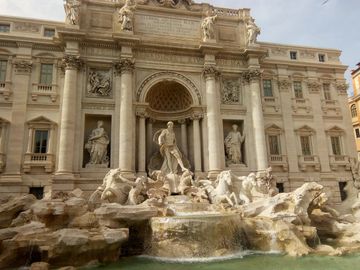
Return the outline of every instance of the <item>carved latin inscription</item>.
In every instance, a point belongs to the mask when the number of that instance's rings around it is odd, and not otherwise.
[[[195,38],[200,38],[200,22],[196,20],[186,19],[179,19],[166,17],[143,15],[144,16],[135,15],[135,32],[146,33],[144,34],[165,35],[169,35],[182,37]]]

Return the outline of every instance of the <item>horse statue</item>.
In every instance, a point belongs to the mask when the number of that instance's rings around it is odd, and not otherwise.
[[[232,183],[232,176],[231,171],[223,171],[218,175],[216,180],[215,183],[216,187],[213,186],[211,181],[207,180],[200,180],[200,182],[204,187],[208,195],[210,202],[210,203],[215,204],[227,203],[231,206],[234,207],[232,206],[238,205],[238,199],[235,193],[231,191]]]

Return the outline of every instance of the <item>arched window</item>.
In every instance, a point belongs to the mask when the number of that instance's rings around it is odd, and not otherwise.
[[[357,117],[357,109],[355,104],[354,103],[351,107],[351,114],[353,118]]]

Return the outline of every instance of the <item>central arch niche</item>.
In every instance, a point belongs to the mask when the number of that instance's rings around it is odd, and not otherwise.
[[[189,92],[182,84],[172,81],[163,81],[153,85],[147,94],[145,101],[149,104],[150,109],[156,111],[166,113],[164,112],[172,113],[184,111],[189,109],[193,105],[193,101],[192,97]]]

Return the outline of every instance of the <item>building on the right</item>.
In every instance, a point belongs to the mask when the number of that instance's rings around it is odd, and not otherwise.
[[[358,155],[358,159],[360,160],[360,117],[359,113],[360,103],[360,63],[359,61],[356,68],[351,72],[352,78],[353,90],[353,96],[349,98],[349,104],[352,120],[356,142],[357,151]]]

